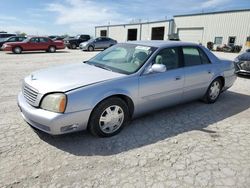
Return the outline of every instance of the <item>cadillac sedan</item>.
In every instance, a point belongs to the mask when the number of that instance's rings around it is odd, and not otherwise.
[[[87,129],[94,135],[102,137],[112,136],[120,132],[130,119],[155,110],[177,104],[192,100],[202,99],[207,103],[214,103],[219,97],[221,92],[232,86],[236,78],[235,74],[235,70],[233,62],[219,59],[215,56],[207,49],[202,46],[190,43],[178,42],[154,41],[137,41],[115,45],[100,53],[88,61],[76,64],[65,65],[35,72],[24,79],[22,90],[18,97],[18,102],[23,118],[32,126],[40,130],[53,135],[63,134]]]

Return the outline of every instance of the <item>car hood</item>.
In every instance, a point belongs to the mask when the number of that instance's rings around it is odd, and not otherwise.
[[[76,88],[85,86],[108,80],[114,79],[126,76],[126,75],[114,72],[83,63],[78,63],[76,64],[64,65],[38,71],[33,73],[25,78],[24,82],[40,92],[39,93],[43,94],[51,92],[65,92]]]
[[[237,57],[239,59],[237,60],[244,61],[250,61],[250,52],[246,52],[242,54]]]

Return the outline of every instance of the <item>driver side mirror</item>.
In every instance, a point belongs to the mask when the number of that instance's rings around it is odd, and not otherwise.
[[[167,69],[165,65],[163,64],[153,64],[150,69],[150,73],[159,73],[166,72]]]

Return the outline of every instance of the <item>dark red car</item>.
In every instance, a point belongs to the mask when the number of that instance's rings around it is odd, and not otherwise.
[[[2,50],[7,51],[11,51],[14,53],[19,54],[23,52],[21,51],[38,51],[45,50],[46,52],[50,52],[52,53],[59,49],[64,49],[65,47],[64,42],[62,41],[54,41],[47,37],[30,37],[21,42],[10,42],[6,43],[2,46]]]

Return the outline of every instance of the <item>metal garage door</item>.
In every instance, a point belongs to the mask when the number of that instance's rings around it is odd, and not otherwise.
[[[187,42],[202,43],[203,35],[203,28],[198,28],[192,29],[194,28],[186,29],[180,29],[182,28],[178,29],[179,39],[182,41]]]

